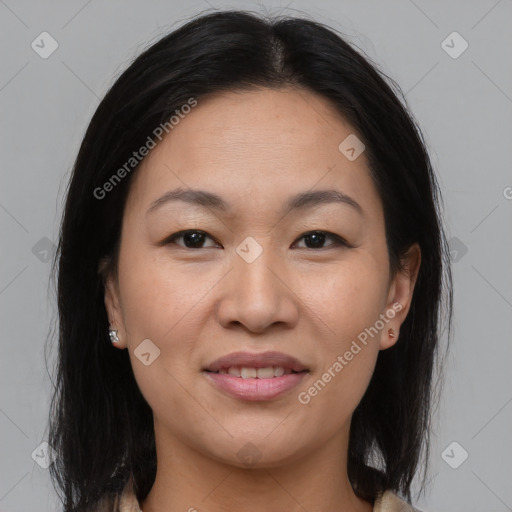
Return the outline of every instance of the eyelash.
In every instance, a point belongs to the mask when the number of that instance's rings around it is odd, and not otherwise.
[[[344,239],[337,235],[328,231],[316,230],[305,232],[300,238],[296,240],[300,240],[305,237],[311,235],[318,234],[323,235],[334,240],[334,243],[327,246],[315,249],[313,248],[301,247],[301,249],[320,250],[325,250],[331,247],[338,246],[342,246],[348,248],[352,247]],[[184,230],[173,234],[167,238],[162,242],[162,245],[166,245],[174,243],[176,239],[183,237],[186,233],[199,233],[209,238],[217,243],[216,241],[205,232],[200,230]],[[205,247],[194,248],[182,246],[179,244],[175,245],[179,245],[185,249],[196,250],[200,249],[204,249]]]

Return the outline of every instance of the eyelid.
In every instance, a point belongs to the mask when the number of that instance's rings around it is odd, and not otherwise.
[[[317,249],[305,247],[301,247],[298,249],[306,249],[312,251],[319,251],[326,250],[332,247],[343,246],[343,247],[352,248],[353,246],[346,241],[343,237],[329,231],[316,229],[317,230],[310,230],[303,233],[294,241],[292,246],[297,244],[298,241],[312,234],[322,234],[329,238],[333,239],[335,242],[324,247],[317,248]],[[182,237],[184,234],[192,232],[197,233],[201,233],[218,245],[223,246],[216,239],[203,230],[197,229],[186,229],[174,233],[167,237],[157,245],[164,246],[173,243],[175,239]],[[212,247],[202,247],[194,249],[186,247],[179,244],[175,244],[185,249],[196,250],[210,248]]]
[[[341,236],[326,230],[316,230],[311,230],[304,233],[297,239],[297,241],[309,235],[317,233],[326,235],[326,237],[329,237],[335,241],[335,243],[326,246],[318,249],[310,249],[306,247],[302,247],[298,249],[307,249],[317,251],[325,250],[331,247],[340,246],[340,245],[349,248],[353,247]],[[295,245],[298,242],[294,242]]]
[[[161,242],[157,245],[164,246],[174,242],[175,238],[179,238],[185,234],[191,232],[204,234],[208,238],[215,242],[216,244],[221,245],[218,241],[206,232],[202,230],[198,229],[186,229],[179,231],[172,234],[167,237]],[[175,244],[186,249],[190,249],[186,247],[179,244]],[[191,249],[192,250],[198,250],[196,249]]]

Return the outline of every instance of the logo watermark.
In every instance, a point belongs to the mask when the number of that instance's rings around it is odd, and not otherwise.
[[[399,303],[394,303],[390,309],[380,315],[373,326],[366,328],[358,334],[357,341],[353,340],[349,349],[342,355],[338,355],[335,362],[327,369],[315,383],[306,390],[298,393],[298,400],[301,404],[306,405],[310,403],[311,399],[315,397],[318,393],[324,389],[327,384],[341,372],[368,343],[369,336],[371,339],[380,332],[389,321],[395,317],[396,313],[403,309],[403,305]]]
[[[169,133],[198,103],[196,99],[191,97],[180,108],[175,110],[175,114],[170,117],[168,121],[162,123],[153,130],[152,135],[148,136],[144,145],[140,147],[138,151],[134,151],[129,159],[101,186],[94,189],[93,194],[96,199],[101,200],[106,197],[107,193],[113,190],[116,185],[120,183],[123,178],[132,171],[157,144],[155,139],[162,140],[165,134]]]

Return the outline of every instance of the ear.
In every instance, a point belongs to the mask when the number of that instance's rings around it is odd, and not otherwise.
[[[112,345],[118,348],[123,349],[127,347],[126,338],[126,333],[122,319],[119,296],[119,290],[117,278],[109,268],[108,261],[103,259],[100,263],[98,271],[103,277],[103,281],[105,290],[104,297],[104,301],[109,321],[109,329],[117,330],[119,341]]]
[[[388,320],[381,332],[380,349],[383,350],[392,346],[397,342],[401,325],[407,316],[411,305],[414,290],[421,262],[421,251],[418,243],[414,243],[408,250],[402,259],[402,266],[391,280],[386,307],[384,314]]]

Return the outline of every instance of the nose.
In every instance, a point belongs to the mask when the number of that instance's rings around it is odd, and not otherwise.
[[[262,333],[273,327],[278,326],[291,329],[297,324],[300,308],[300,301],[295,291],[290,273],[285,271],[283,262],[277,262],[270,253],[270,249],[264,249],[262,253],[255,261],[248,263],[236,254],[234,254],[232,271],[226,276],[219,305],[217,311],[218,321],[224,327],[229,329],[235,326],[242,326],[249,331],[255,333]]]

